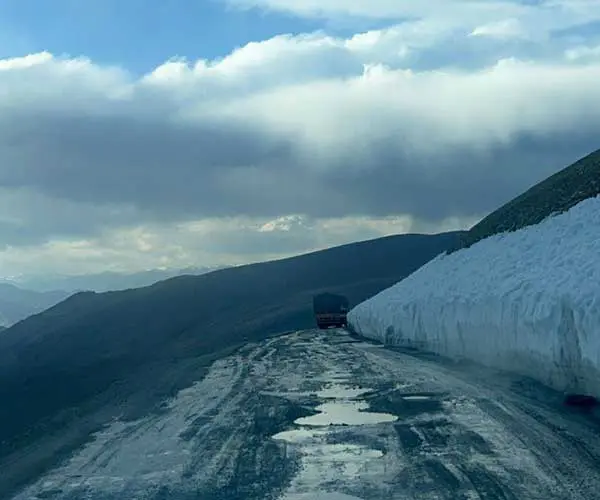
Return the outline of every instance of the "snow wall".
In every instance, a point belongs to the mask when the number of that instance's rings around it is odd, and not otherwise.
[[[358,334],[390,344],[414,347],[455,358],[465,358],[490,366],[529,376],[560,391],[590,394],[600,398],[600,196],[582,201],[567,212],[548,218],[538,224],[514,232],[495,235],[450,255],[441,254],[405,279],[352,309],[348,316],[350,325]]]

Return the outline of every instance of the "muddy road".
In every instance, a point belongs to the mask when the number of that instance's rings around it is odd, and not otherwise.
[[[112,422],[62,464],[11,498],[15,500],[52,499],[69,500],[166,499],[245,500],[282,499],[348,500],[355,499],[600,499],[600,430],[592,417],[560,407],[560,396],[533,383],[472,367],[458,366],[432,358],[389,349],[361,341],[341,330],[299,332],[252,345],[214,363],[205,378],[181,392],[158,413],[134,422]]]

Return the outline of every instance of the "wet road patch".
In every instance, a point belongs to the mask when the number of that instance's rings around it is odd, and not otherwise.
[[[444,413],[443,402],[448,395],[443,393],[431,393],[427,392],[417,393],[410,393],[400,390],[387,390],[389,391],[376,392],[365,397],[373,411],[390,413],[396,415],[401,419],[405,419],[422,414]]]
[[[383,454],[388,452],[385,439],[367,432],[365,433],[359,432],[355,429],[336,429],[323,433],[325,442],[329,444],[341,444],[348,443],[381,451]]]
[[[311,394],[318,403],[314,407],[315,414],[295,419],[292,428],[273,435],[274,441],[283,441],[300,455],[301,468],[292,481],[290,493],[295,494],[310,491],[317,487],[327,486],[330,490],[355,480],[370,471],[383,469],[384,465],[376,463],[387,453],[383,442],[377,438],[377,425],[394,423],[399,417],[390,413],[374,411],[364,399],[364,394],[373,394],[373,389],[359,385],[344,384],[342,374],[337,374],[335,382],[327,384]],[[364,432],[360,429],[369,429]]]
[[[248,415],[252,417],[238,423],[238,428],[244,441],[244,446],[236,449],[230,456],[223,456],[223,463],[217,467],[217,473],[202,485],[202,498],[208,500],[226,500],[275,499],[279,489],[283,488],[293,476],[299,467],[299,458],[280,441],[271,439],[272,435],[287,430],[294,420],[315,414],[312,408],[281,396],[253,392],[239,404],[251,411]],[[217,422],[213,422],[209,429],[198,429],[197,445],[209,451],[212,446],[220,447],[235,435],[229,423],[221,426]],[[191,481],[206,465],[203,454],[197,453],[197,458],[192,460],[183,476]],[[184,499],[183,492],[172,492],[163,498]],[[218,449],[214,449],[209,455],[218,455]],[[234,468],[230,466],[230,460],[235,463]]]
[[[398,424],[394,426],[394,428],[397,434],[401,447],[408,452],[413,452],[423,445],[424,440],[418,432],[414,429],[412,425],[408,424]]]
[[[463,472],[470,482],[473,488],[482,500],[518,500],[519,497],[514,494],[509,486],[505,484],[497,475],[480,465],[476,464],[464,464],[461,468]]]

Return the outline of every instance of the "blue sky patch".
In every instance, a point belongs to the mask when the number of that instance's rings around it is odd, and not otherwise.
[[[323,22],[300,19],[289,15],[267,12],[258,9],[244,10],[234,9],[223,3],[211,0],[192,1],[188,0],[92,0],[88,1],[68,0],[4,0],[0,6],[0,57],[13,57],[45,50],[57,55],[86,56],[98,63],[121,65],[136,73],[145,73],[172,57],[185,57],[189,59],[211,59],[227,55],[234,49],[251,41],[260,41],[279,34],[310,32],[324,28]]]

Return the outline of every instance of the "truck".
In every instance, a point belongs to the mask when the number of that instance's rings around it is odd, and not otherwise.
[[[347,314],[349,310],[349,302],[347,298],[341,295],[330,293],[321,293],[313,297],[313,310],[316,322],[319,329],[326,329],[330,327],[347,327]]]

